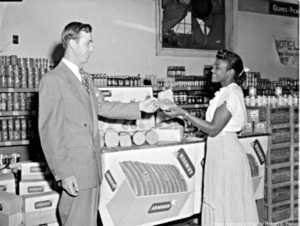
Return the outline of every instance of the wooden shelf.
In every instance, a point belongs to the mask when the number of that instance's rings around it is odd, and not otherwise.
[[[24,145],[28,145],[30,143],[29,140],[20,140],[18,141],[4,141],[0,142],[0,146],[15,146]]]
[[[17,116],[25,116],[32,115],[36,115],[36,111],[4,111],[0,112],[0,117],[3,116],[1,117]]]
[[[290,146],[293,144],[291,142],[277,143],[273,144],[271,140],[270,143],[270,148],[273,148],[271,149],[276,148],[278,148]]]
[[[208,107],[208,104],[177,104],[183,108],[189,109],[192,108],[204,108]]]
[[[269,166],[271,169],[275,169],[287,167],[291,167],[291,162],[290,161],[288,162],[282,163],[272,164]]]
[[[290,123],[278,123],[280,124],[275,124],[271,125],[271,129],[286,128],[290,128]]]
[[[0,92],[38,92],[38,88],[0,88]]]
[[[290,200],[286,200],[284,201],[280,201],[276,203],[271,203],[271,206],[272,208],[281,206],[289,204],[291,205],[292,204]],[[278,223],[277,221],[276,224]]]
[[[283,182],[274,184],[271,185],[271,189],[282,187],[289,186],[291,186],[291,182],[289,181],[285,181],[287,182]]]
[[[201,87],[172,87],[172,89],[171,87],[172,91],[200,91],[204,93],[206,93],[208,92]],[[155,92],[159,92],[164,90],[163,89],[157,88],[153,88],[154,93]]]

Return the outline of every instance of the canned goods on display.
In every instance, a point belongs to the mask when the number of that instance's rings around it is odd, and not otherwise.
[[[14,140],[14,126],[13,119],[8,119],[8,139],[10,140]]]
[[[8,65],[6,66],[6,70],[5,74],[6,72],[7,82],[7,88],[13,88],[14,84],[14,81],[13,76],[14,78],[13,71],[13,67],[12,65]]]
[[[2,137],[2,141],[8,141],[8,130],[7,121],[8,120],[4,119],[2,120],[1,121],[1,127]]]
[[[13,68],[13,75],[14,83],[13,87],[16,88],[20,88],[21,84],[19,71],[21,70],[19,68],[16,64]]]
[[[21,69],[21,74],[20,72],[21,76],[21,88],[27,88],[27,75],[26,70],[23,66]]]
[[[21,110],[20,109],[20,94],[17,92],[16,91],[13,95],[14,110],[17,111]]]
[[[13,109],[13,94],[11,93],[7,93],[7,111],[12,111]]]
[[[1,93],[0,100],[1,98],[0,103],[0,110],[3,111],[7,111],[7,93]]]
[[[31,68],[27,68],[27,87],[29,88],[33,88],[34,86],[33,87],[34,81],[33,72]]]
[[[16,118],[14,122],[14,140],[20,140],[21,136],[21,130],[20,119]]]
[[[21,140],[26,140],[27,138],[27,122],[25,118],[22,118],[21,121]]]
[[[10,64],[13,65],[17,65],[18,61],[18,59],[17,55],[11,55],[10,58]]]
[[[25,93],[20,93],[19,95],[20,105],[20,109],[21,111],[25,111],[26,109],[26,98]]]

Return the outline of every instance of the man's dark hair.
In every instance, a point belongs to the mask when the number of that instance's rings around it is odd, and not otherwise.
[[[69,41],[69,40],[78,38],[79,33],[82,31],[89,33],[93,32],[92,31],[92,28],[90,24],[86,24],[79,22],[72,22],[68,24],[67,24],[64,29],[61,35],[62,43],[63,46],[66,50],[67,45]]]

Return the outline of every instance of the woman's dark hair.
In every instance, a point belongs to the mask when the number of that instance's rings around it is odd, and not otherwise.
[[[228,69],[232,69],[235,71],[234,80],[239,86],[242,86],[243,83],[246,78],[246,72],[245,74],[243,63],[241,57],[237,54],[231,51],[224,49],[222,49],[217,52],[216,58],[222,60],[226,61],[228,64]]]
[[[69,41],[69,40],[78,38],[79,33],[82,31],[89,33],[93,32],[92,31],[92,28],[90,24],[86,24],[79,22],[72,22],[68,24],[67,24],[62,32],[61,37],[63,47],[66,49],[67,45]]]

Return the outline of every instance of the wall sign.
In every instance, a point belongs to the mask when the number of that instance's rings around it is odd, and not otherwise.
[[[294,17],[299,17],[299,6],[300,5],[291,3],[276,1],[270,1],[270,6],[269,10],[270,14],[285,16]]]
[[[296,67],[298,66],[299,58],[299,46],[298,39],[296,38],[290,38],[274,37],[274,41],[275,47],[280,63],[285,66],[289,66]]]

